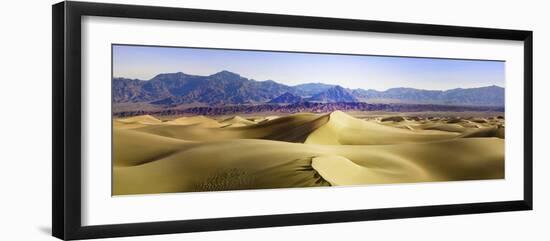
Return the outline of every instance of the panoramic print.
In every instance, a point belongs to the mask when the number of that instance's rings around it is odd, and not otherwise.
[[[342,186],[499,179],[504,178],[505,139],[505,62],[496,60],[475,60],[316,53],[126,45],[114,44],[112,48],[112,195],[144,194],[332,186]]]

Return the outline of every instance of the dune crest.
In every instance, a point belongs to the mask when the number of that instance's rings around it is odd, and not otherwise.
[[[128,117],[130,118],[119,119],[118,121],[129,124],[132,123],[151,124],[157,124],[162,122],[162,121],[150,115],[139,115],[141,116]]]

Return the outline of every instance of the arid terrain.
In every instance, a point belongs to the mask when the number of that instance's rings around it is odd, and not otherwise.
[[[164,193],[276,188],[355,185],[494,179],[504,178],[504,118],[501,112],[414,112],[402,113],[333,111],[326,113],[305,113],[293,114],[271,113],[250,113],[239,115],[203,116],[157,116],[145,115],[113,119],[113,195]]]

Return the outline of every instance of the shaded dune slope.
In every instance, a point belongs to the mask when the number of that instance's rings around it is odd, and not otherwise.
[[[486,127],[482,128],[464,131],[462,135],[460,137],[464,138],[481,137],[495,137],[503,139],[505,138],[505,132],[504,128],[496,127]]]

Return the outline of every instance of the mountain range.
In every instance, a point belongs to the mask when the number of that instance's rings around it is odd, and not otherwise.
[[[409,88],[393,88],[383,91],[345,88],[338,85],[331,85],[319,83],[310,83],[293,86],[282,84],[272,80],[260,81],[249,79],[228,71],[223,71],[207,76],[190,75],[181,72],[159,74],[149,80],[145,80],[122,78],[112,78],[112,96],[114,104],[129,103],[147,103],[160,106],[176,106],[186,104],[201,106],[212,106],[258,104],[289,104],[301,102],[326,103],[354,103],[358,102],[375,103],[402,103],[477,106],[504,106],[504,88],[497,86],[491,86],[475,88],[459,88],[442,91],[438,90],[428,90]]]

